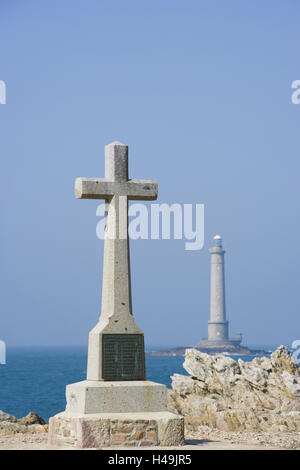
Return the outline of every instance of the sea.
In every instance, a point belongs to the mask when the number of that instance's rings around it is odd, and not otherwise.
[[[86,379],[87,352],[85,347],[52,348],[42,348],[14,348],[7,350],[6,365],[0,364],[0,409],[19,418],[25,416],[31,411],[37,412],[48,423],[48,418],[65,409],[65,386]],[[146,365],[147,379],[153,381],[164,384],[171,389],[171,377],[174,373],[188,375],[183,366],[184,356],[146,356]],[[236,356],[232,356],[236,361],[239,357],[245,361],[251,361],[255,356]]]

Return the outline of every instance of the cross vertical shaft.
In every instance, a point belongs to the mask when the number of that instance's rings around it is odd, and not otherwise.
[[[128,229],[128,198],[124,191],[117,191],[106,204],[106,226],[104,246],[104,252],[102,290],[102,299],[101,318],[108,318],[115,314],[126,315],[132,313],[130,263]],[[108,181],[119,183],[127,183],[128,179],[128,147],[124,145],[118,145],[112,144],[105,147],[105,176]]]

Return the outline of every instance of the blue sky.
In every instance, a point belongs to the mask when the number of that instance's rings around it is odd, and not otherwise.
[[[139,326],[144,330],[147,346],[193,345],[206,336],[209,311],[209,248],[213,235],[222,233],[226,250],[226,278],[227,310],[232,337],[236,331],[243,331],[246,344],[289,344],[300,337],[299,311],[300,301],[299,276],[300,235],[299,206],[299,140],[300,106],[291,103],[291,82],[300,78],[299,55],[299,28],[300,6],[299,1],[167,0],[47,0],[0,0],[0,77],[7,85],[7,104],[0,107],[1,185],[1,294],[0,337],[10,345],[86,345],[90,328],[96,324],[100,310],[103,243],[95,237],[97,201],[75,200],[73,187],[76,176],[104,177],[104,145],[118,139],[130,146],[130,177],[157,180],[159,184],[159,202],[205,204],[205,246],[200,252],[185,251],[184,241],[142,240],[131,241],[131,256],[134,315]]]

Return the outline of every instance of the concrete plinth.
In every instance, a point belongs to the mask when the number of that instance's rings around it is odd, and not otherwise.
[[[121,413],[76,414],[65,411],[51,418],[49,422],[49,444],[57,446],[63,446],[70,445],[78,449],[89,448],[126,447],[175,446],[180,446],[184,444],[184,421],[183,417],[167,412]]]
[[[126,413],[129,411],[134,413],[143,412],[158,412],[167,411],[167,390],[164,385],[148,381],[117,381],[109,382],[87,380],[72,384],[66,386],[66,396],[67,402],[66,411],[73,413],[89,414],[104,413]]]

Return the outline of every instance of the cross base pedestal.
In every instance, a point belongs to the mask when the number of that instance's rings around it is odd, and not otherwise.
[[[149,381],[94,381],[86,380],[66,386],[66,411],[73,413],[88,414],[104,413],[151,412],[156,412],[167,411],[167,387],[164,385]]]
[[[49,419],[49,444],[54,446],[69,445],[78,448],[100,448],[117,446],[122,447],[175,446],[180,446],[184,444],[184,418],[167,411],[167,389],[164,385],[148,381],[130,381],[122,382],[91,381],[87,380],[66,386],[67,407],[65,411]]]

